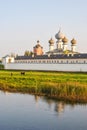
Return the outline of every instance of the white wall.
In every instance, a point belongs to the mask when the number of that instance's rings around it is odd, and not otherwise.
[[[49,51],[53,51],[54,49],[54,43],[53,45],[49,45]]]
[[[87,64],[38,64],[40,63],[36,64],[22,63],[8,63],[7,65],[6,63],[5,69],[9,69],[24,70],[46,70],[51,71],[49,70],[54,71],[76,71],[83,72],[87,72]]]

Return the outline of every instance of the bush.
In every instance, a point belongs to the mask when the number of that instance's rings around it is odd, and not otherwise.
[[[4,69],[4,65],[2,64],[0,64],[0,69]]]

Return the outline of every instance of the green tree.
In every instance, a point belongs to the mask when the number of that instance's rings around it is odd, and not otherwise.
[[[26,50],[24,53],[24,56],[28,56],[33,55],[33,52],[31,51]]]
[[[24,53],[24,56],[29,56],[30,55],[30,51],[26,50]]]
[[[4,69],[4,65],[2,64],[0,64],[0,69]]]

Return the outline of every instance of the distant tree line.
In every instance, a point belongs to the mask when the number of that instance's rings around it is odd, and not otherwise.
[[[24,52],[24,56],[30,56],[34,53],[31,51],[27,50]]]

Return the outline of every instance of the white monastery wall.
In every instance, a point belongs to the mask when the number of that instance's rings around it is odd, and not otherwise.
[[[74,71],[83,72],[87,72],[87,64],[80,64],[82,63],[78,64],[64,64],[66,63],[60,64],[52,64],[46,63],[48,64],[44,63],[41,64],[37,63],[39,64],[35,63],[8,63],[6,64],[5,65],[5,69],[9,69],[22,70],[42,70],[47,71],[45,70],[50,71]]]

